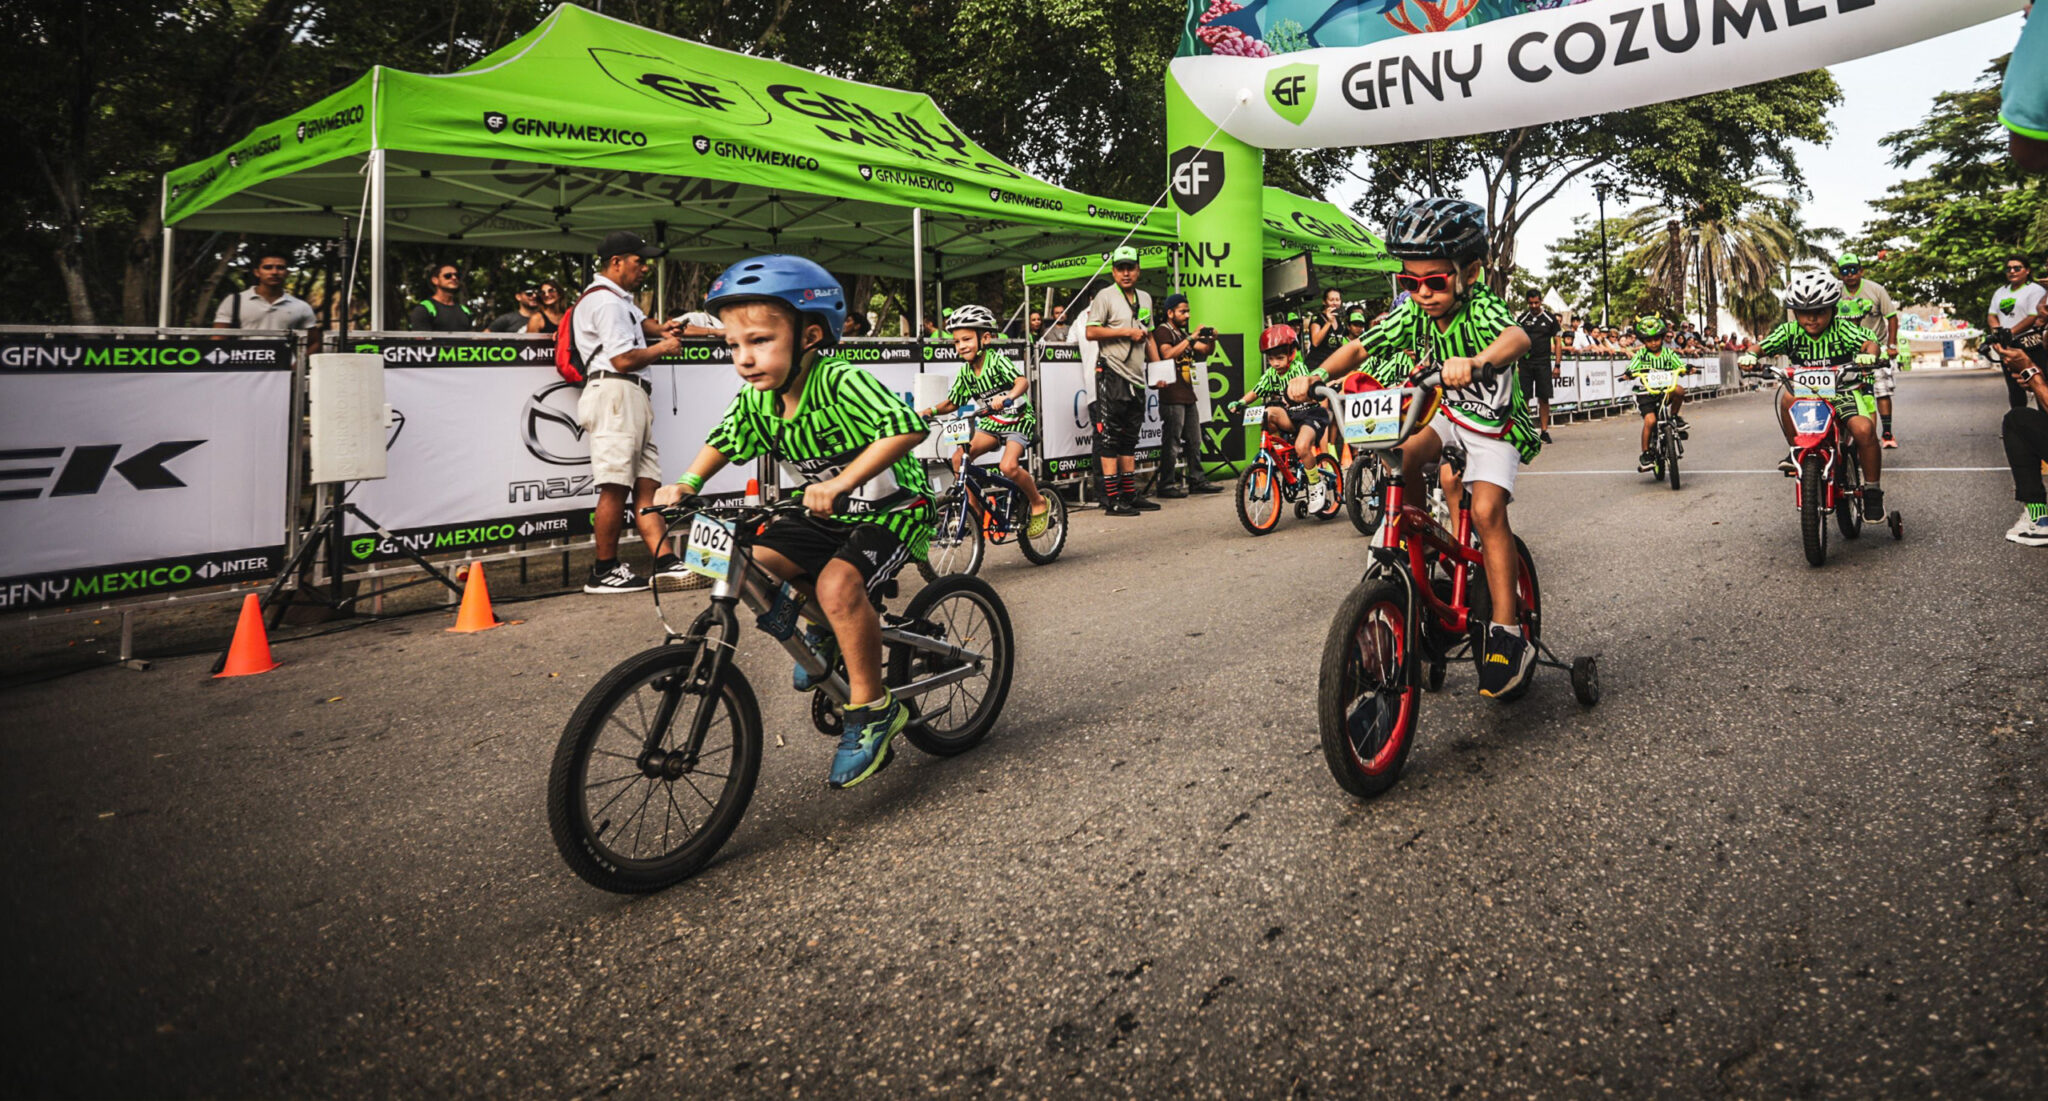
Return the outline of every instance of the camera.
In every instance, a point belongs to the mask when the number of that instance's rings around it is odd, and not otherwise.
[[[1207,339],[1213,339],[1216,335],[1216,330],[1210,326],[1204,326],[1197,330],[1197,336]]]

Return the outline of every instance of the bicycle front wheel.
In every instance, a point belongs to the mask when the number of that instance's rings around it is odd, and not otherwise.
[[[710,690],[714,701],[700,745],[689,747],[690,726],[705,687],[686,683],[700,651],[696,642],[656,647],[627,659],[599,680],[572,714],[558,742],[548,783],[548,823],[562,858],[577,875],[594,886],[620,893],[646,893],[672,885],[698,872],[728,839],[744,813],[758,777],[763,737],[758,707],[750,686],[730,665]]]
[[[975,575],[985,558],[986,545],[982,519],[983,503],[979,495],[971,490],[957,490],[934,502],[933,528],[929,539],[927,560],[918,563],[919,571],[928,582],[949,574]]]
[[[1398,778],[1414,738],[1418,718],[1420,690],[1415,682],[1407,591],[1396,580],[1379,579],[1362,582],[1342,602],[1328,634],[1322,658],[1318,704],[1319,732],[1327,766],[1340,786],[1358,798],[1371,798],[1389,789]]]
[[[1262,461],[1254,464],[1238,478],[1236,495],[1237,513],[1243,527],[1254,536],[1270,533],[1277,525],[1281,509],[1281,488],[1271,464]]]
[[[1015,655],[1014,636],[1006,608],[994,589],[979,578],[952,574],[921,589],[904,609],[905,629],[922,633],[984,656],[977,673],[913,698],[919,716],[903,733],[920,750],[938,756],[957,755],[982,741],[999,716],[1011,685]],[[926,677],[959,669],[959,660],[902,644],[891,644],[887,679],[891,688],[901,688]]]
[[[1680,459],[1680,447],[1675,431],[1667,429],[1662,444],[1665,457],[1664,463],[1667,471],[1669,486],[1675,492],[1681,488]]]

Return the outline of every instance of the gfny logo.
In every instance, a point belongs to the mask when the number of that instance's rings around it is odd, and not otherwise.
[[[1297,126],[1303,123],[1313,108],[1317,90],[1317,66],[1312,64],[1293,64],[1273,70],[1268,76],[1267,97],[1269,104],[1281,118]]]

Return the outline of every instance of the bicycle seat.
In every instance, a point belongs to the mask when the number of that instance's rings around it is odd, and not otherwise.
[[[1462,476],[1466,468],[1467,456],[1465,448],[1454,445],[1445,447],[1442,452],[1442,462],[1449,465],[1454,472]]]

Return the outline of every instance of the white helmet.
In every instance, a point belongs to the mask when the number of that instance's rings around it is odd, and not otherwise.
[[[1802,273],[1795,277],[1785,291],[1784,302],[1788,309],[1799,311],[1818,311],[1837,305],[1845,294],[1843,285],[1839,279],[1825,271],[1815,270]]]
[[[994,332],[999,328],[998,320],[990,309],[979,304],[968,304],[954,309],[947,314],[944,327],[949,330],[967,329]]]

